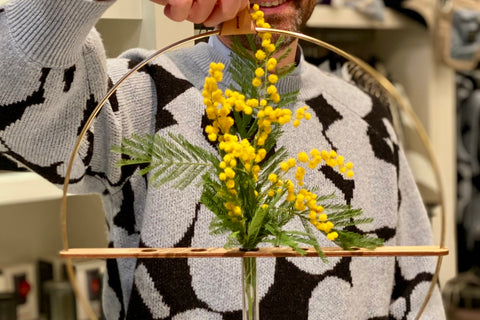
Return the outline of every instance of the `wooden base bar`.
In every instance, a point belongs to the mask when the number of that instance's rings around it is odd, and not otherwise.
[[[288,247],[282,247],[270,248],[260,248],[255,251],[243,251],[239,249],[209,248],[74,248],[60,251],[61,258],[84,259],[136,258],[219,258],[242,257],[268,257],[272,258],[281,257],[319,257],[314,248],[303,248],[307,253],[303,256]],[[355,250],[346,250],[336,247],[327,247],[321,248],[327,257],[371,257],[394,256],[441,256],[448,255],[448,248],[444,248],[436,246],[384,246],[372,250],[360,248]]]

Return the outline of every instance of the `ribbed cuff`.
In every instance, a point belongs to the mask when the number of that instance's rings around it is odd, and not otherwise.
[[[11,35],[19,48],[28,58],[44,65],[55,67],[69,66],[77,60],[81,54],[83,45],[89,32],[107,8],[111,5],[114,1],[103,1],[99,2],[84,0],[11,0],[5,7]]]

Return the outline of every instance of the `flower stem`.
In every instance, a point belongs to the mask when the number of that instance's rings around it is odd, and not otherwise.
[[[243,281],[242,285],[243,293],[243,320],[255,320],[259,319],[259,312],[257,294],[256,277],[256,258],[252,257],[243,257],[242,260],[242,275]]]

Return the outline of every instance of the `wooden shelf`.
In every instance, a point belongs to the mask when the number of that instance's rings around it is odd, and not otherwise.
[[[285,257],[302,257],[299,253],[288,247],[268,247],[250,251],[244,251],[237,249],[211,248],[75,248],[61,251],[60,256],[64,258],[79,258],[86,259],[109,258],[215,258],[238,257],[268,257],[272,258]],[[441,256],[448,255],[448,249],[435,246],[384,246],[372,250],[360,248],[356,250],[343,250],[338,247],[323,247],[322,250],[327,257],[364,257],[387,256]],[[304,248],[305,252],[305,257],[318,257],[318,254],[314,248]]]
[[[62,190],[58,188],[40,176],[32,172],[4,172],[0,174],[0,205],[7,205],[38,201],[57,199],[62,198]]]

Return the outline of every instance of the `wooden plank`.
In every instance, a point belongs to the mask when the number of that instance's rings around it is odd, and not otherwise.
[[[210,248],[73,248],[61,251],[60,256],[64,258],[98,259],[119,258],[217,258],[240,257],[302,257],[299,253],[288,247],[281,247],[279,248],[260,248],[255,251],[242,251],[238,249]],[[393,256],[442,256],[448,254],[448,248],[444,248],[436,246],[385,246],[372,250],[360,248],[355,250],[343,250],[337,247],[324,247],[322,249],[327,257],[370,257]],[[303,257],[318,257],[318,255],[314,248],[304,248],[307,252]]]

